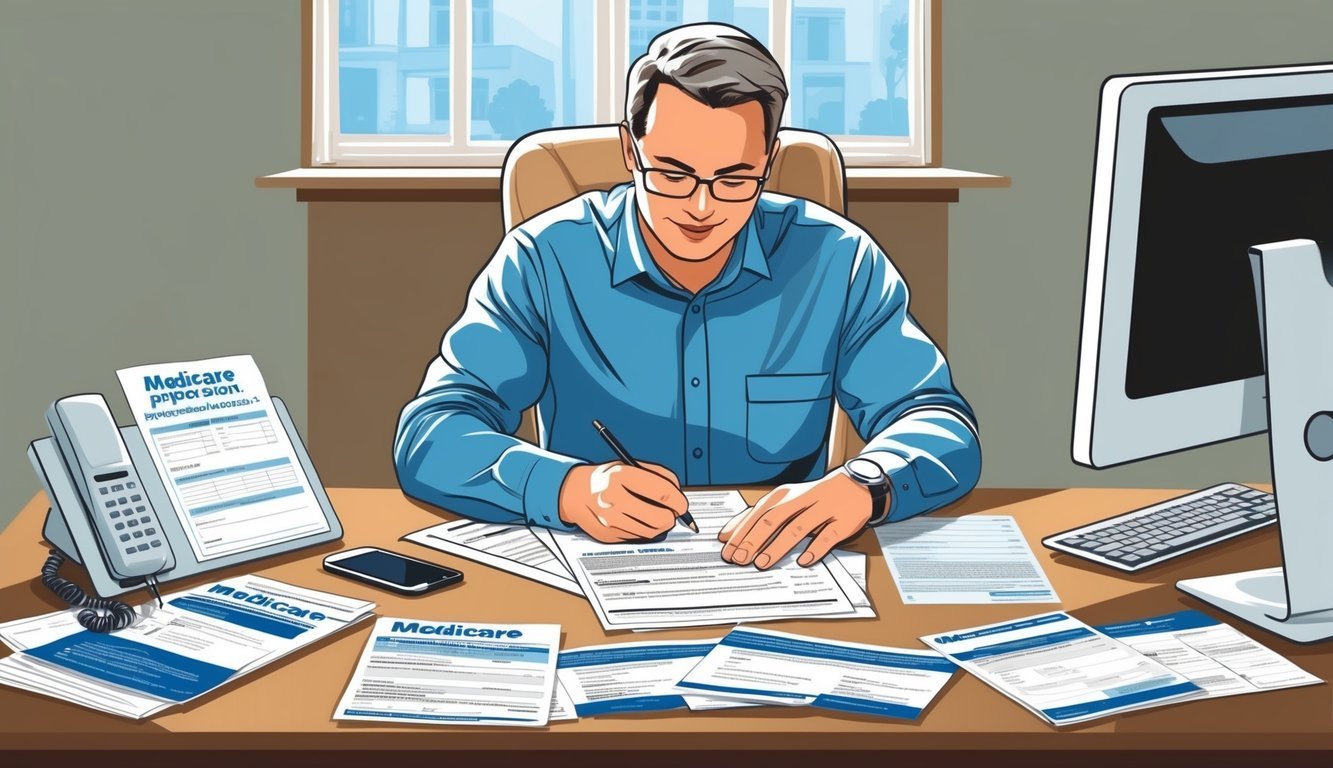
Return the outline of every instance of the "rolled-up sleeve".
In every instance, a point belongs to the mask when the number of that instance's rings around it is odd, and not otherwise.
[[[558,493],[570,469],[583,461],[543,449],[514,436],[523,410],[537,402],[547,381],[549,341],[543,273],[531,242],[518,231],[509,234],[471,288],[463,314],[444,336],[439,354],[428,366],[419,394],[400,413],[394,445],[395,468],[400,486],[407,495],[475,519],[504,523],[526,523],[570,531],[558,516]]]
[[[955,501],[971,491],[980,477],[981,457],[975,414],[954,385],[944,356],[908,313],[908,287],[882,250],[867,236],[861,237],[853,263],[840,342],[836,395],[866,445],[860,455],[876,462],[893,481],[888,512],[883,521],[897,521],[928,512]]]

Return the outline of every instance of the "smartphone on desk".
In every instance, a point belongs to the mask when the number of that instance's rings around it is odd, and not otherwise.
[[[325,570],[349,578],[406,595],[420,595],[461,582],[464,576],[461,571],[374,547],[360,547],[328,555],[323,562]]]

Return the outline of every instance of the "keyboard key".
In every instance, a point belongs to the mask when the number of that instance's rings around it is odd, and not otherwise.
[[[1099,553],[1104,553],[1118,548],[1118,543],[1109,543],[1100,546],[1093,550],[1094,552]]]
[[[151,522],[151,518],[150,517],[145,515],[138,520],[142,523],[147,524]]]
[[[150,543],[153,548],[155,548],[160,547],[162,544],[161,540],[154,540]]]
[[[127,525],[123,522],[119,522],[115,523],[115,530],[123,530],[126,526]]]
[[[109,513],[109,517],[113,519],[118,518],[122,513],[118,510],[113,510]]]
[[[114,492],[122,491],[125,489],[123,484],[116,484],[111,486],[110,490]]]
[[[1129,554],[1122,558],[1124,561],[1132,563],[1138,561],[1142,559],[1139,555]]]
[[[109,489],[106,487],[102,487],[100,488],[99,489],[100,495],[106,495],[109,493]]]
[[[137,487],[137,483],[133,481],[129,481],[125,484],[128,489],[133,489]]]
[[[142,538],[144,534],[143,531],[139,530],[138,531],[134,531],[132,535],[133,535],[134,538]]]
[[[146,544],[139,544],[137,548],[139,552],[140,551],[147,551],[150,547]]]
[[[131,546],[126,548],[126,554],[133,554],[136,552],[136,548],[133,546]]]
[[[131,502],[137,502],[142,501],[142,496],[138,494],[135,494],[130,497]]]
[[[148,528],[143,532],[148,536],[152,536],[157,534],[156,528]]]
[[[1174,546],[1183,546],[1215,536],[1245,525],[1245,520],[1223,522],[1216,525],[1192,532],[1171,541],[1170,544]]]
[[[1256,521],[1263,520],[1267,519],[1267,515],[1263,513],[1254,513],[1246,516],[1247,519]]]
[[[130,538],[131,538],[129,534],[121,534],[119,538],[121,542],[125,542],[130,540]]]

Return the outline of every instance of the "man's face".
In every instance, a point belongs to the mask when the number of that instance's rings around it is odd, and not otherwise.
[[[703,261],[717,253],[733,239],[746,222],[758,201],[758,194],[741,201],[718,200],[715,194],[734,198],[740,195],[723,187],[743,192],[748,183],[720,180],[714,184],[715,193],[701,182],[688,197],[678,198],[652,193],[642,171],[645,167],[669,173],[657,176],[672,187],[686,189],[693,181],[684,176],[689,173],[706,181],[715,177],[764,176],[768,170],[769,156],[765,143],[763,107],[756,100],[725,108],[712,108],[696,100],[678,88],[663,83],[658,89],[647,116],[645,135],[636,141],[624,127],[621,131],[626,167],[634,172],[637,206],[652,232],[671,255],[687,261]]]

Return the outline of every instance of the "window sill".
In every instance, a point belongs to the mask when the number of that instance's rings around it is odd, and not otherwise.
[[[255,183],[258,188],[296,189],[300,201],[453,200],[499,199],[501,168],[383,168],[346,167],[341,168],[300,168],[256,178]],[[958,190],[974,188],[1003,188],[1011,185],[1010,177],[946,168],[912,167],[848,167],[846,171],[846,183],[850,200],[956,201]]]

